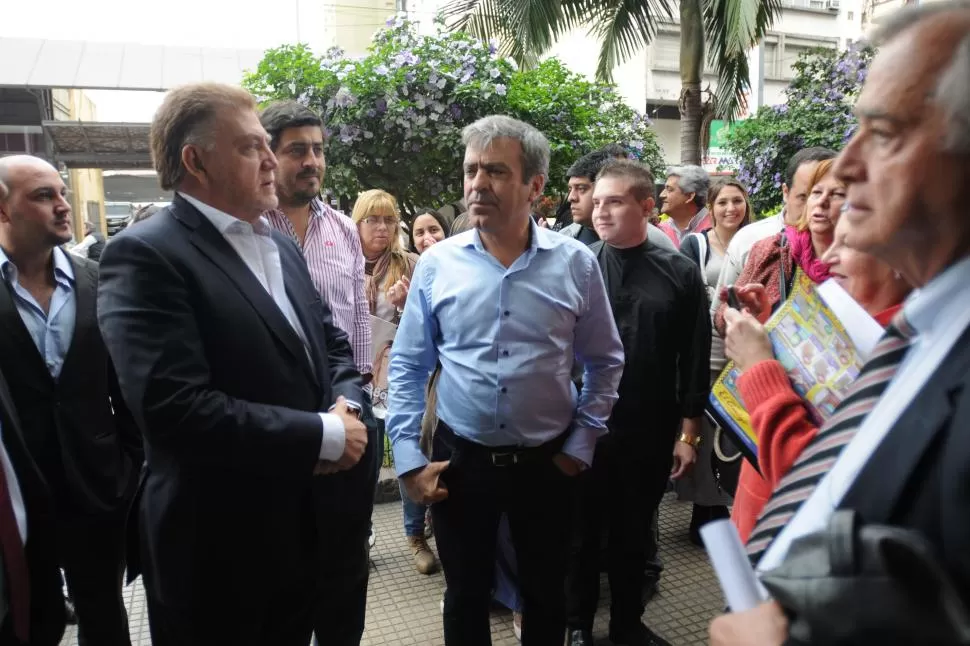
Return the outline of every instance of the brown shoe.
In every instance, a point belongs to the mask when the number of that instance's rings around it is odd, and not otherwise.
[[[421,536],[408,536],[408,543],[414,557],[415,566],[418,572],[422,574],[429,575],[437,571],[438,564],[434,554],[423,535]]]

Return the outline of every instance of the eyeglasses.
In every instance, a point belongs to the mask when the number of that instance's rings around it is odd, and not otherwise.
[[[395,216],[368,216],[361,221],[369,226],[377,226],[383,223],[389,228],[396,227],[400,219]]]

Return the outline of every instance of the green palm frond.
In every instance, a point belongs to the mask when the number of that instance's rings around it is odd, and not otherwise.
[[[673,22],[673,3],[669,0],[609,0],[598,2],[594,12],[590,17],[593,25],[592,32],[602,43],[597,65],[597,79],[607,81],[612,80],[613,69],[641,51],[654,37],[659,24]]]
[[[748,56],[750,49],[762,39],[773,22],[780,16],[782,9],[782,0],[705,0],[703,14],[708,47],[708,59],[718,75],[718,88],[715,99],[717,116],[731,119],[738,117],[744,111],[746,91],[750,90]]]
[[[446,19],[453,19],[453,28],[466,30],[473,35],[482,39],[495,38],[499,41],[500,53],[513,59],[521,67],[534,67],[543,53],[549,50],[560,36],[583,23],[590,10],[591,0],[452,0],[443,8]]]

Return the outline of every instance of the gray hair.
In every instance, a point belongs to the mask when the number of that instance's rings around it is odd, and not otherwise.
[[[950,128],[945,143],[946,151],[957,153],[970,153],[970,73],[970,32],[962,38],[954,51],[949,65],[939,77],[935,91],[934,98],[943,109],[949,121]],[[877,46],[886,44],[920,23],[940,15],[956,12],[970,12],[970,0],[948,0],[950,1],[907,7],[894,13],[887,21],[873,36],[872,43]]]
[[[489,115],[465,127],[462,133],[462,142],[467,147],[471,146],[478,149],[488,148],[496,138],[508,138],[520,142],[522,150],[521,158],[523,182],[527,183],[536,175],[547,176],[550,158],[550,146],[548,140],[539,130],[527,123],[502,115]]]
[[[710,178],[708,173],[702,167],[694,165],[686,165],[672,168],[668,173],[668,177],[675,176],[679,178],[678,186],[683,193],[693,193],[695,196],[693,200],[694,204],[700,209],[706,205],[706,200],[710,184]]]

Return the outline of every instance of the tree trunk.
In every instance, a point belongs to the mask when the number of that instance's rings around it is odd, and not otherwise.
[[[701,11],[701,0],[681,0],[680,5],[681,32],[680,51],[680,68],[682,87],[679,102],[679,107],[681,122],[681,164],[701,165],[700,129],[703,114],[702,105],[701,86],[705,57],[705,40],[703,18]]]

